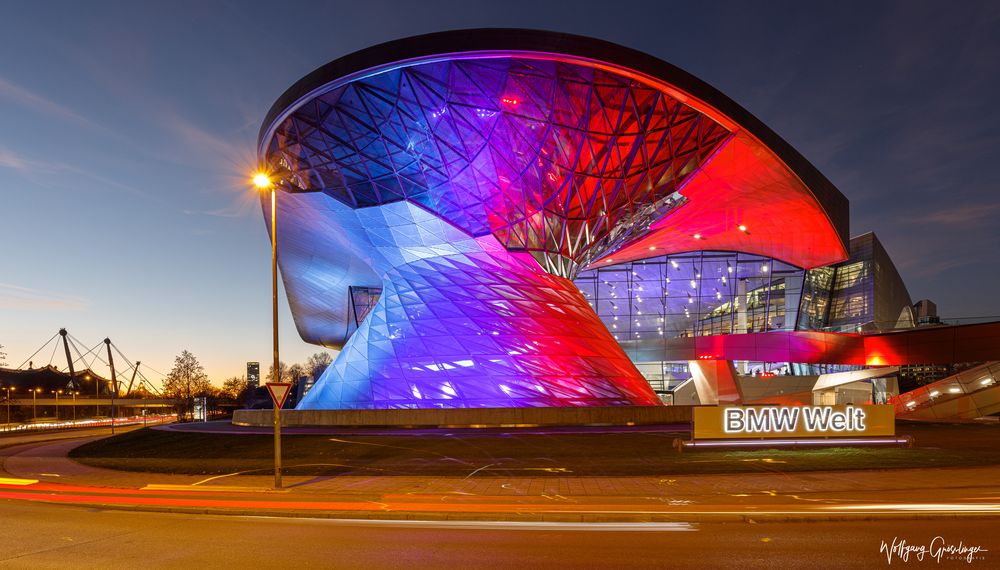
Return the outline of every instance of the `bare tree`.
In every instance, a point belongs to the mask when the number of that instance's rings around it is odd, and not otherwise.
[[[293,364],[287,368],[286,376],[287,380],[284,381],[295,383],[298,382],[301,377],[307,375],[306,369],[303,365],[299,364]]]
[[[318,352],[309,357],[305,366],[308,373],[314,380],[318,380],[323,373],[333,360],[332,356],[326,352]]]
[[[278,367],[278,381],[283,382],[289,382],[290,380],[288,366],[283,362],[279,360]],[[263,379],[265,383],[274,381],[274,366],[270,365],[266,377]]]
[[[168,397],[183,401],[182,412],[186,416],[188,411],[193,409],[193,397],[209,392],[211,385],[209,380],[197,358],[187,350],[183,350],[181,354],[176,357],[174,366],[164,381],[164,394]]]

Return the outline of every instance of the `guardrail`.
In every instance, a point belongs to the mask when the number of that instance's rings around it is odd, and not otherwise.
[[[961,400],[969,396],[975,396],[987,390],[995,389],[1000,378],[1000,362],[989,362],[960,372],[926,385],[890,398],[889,403],[895,405],[897,417],[917,414],[927,408]],[[955,406],[955,413],[972,413],[976,408],[977,401],[969,400],[963,405]]]
[[[165,415],[137,416],[114,418],[99,418],[79,420],[64,420],[33,423],[0,424],[0,433],[19,433],[81,428],[82,427],[102,427],[158,424],[172,422],[177,420],[177,414],[167,414]]]
[[[952,326],[1000,322],[1000,315],[993,316],[941,318],[932,323],[922,323],[907,327],[897,327],[898,321],[869,321],[864,323],[823,327],[814,330],[824,332],[836,332],[870,334],[912,330],[916,328],[924,328],[938,326]]]

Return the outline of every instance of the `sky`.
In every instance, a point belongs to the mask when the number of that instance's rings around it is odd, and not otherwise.
[[[913,299],[932,298],[944,318],[1000,315],[1000,87],[1000,2],[831,2],[505,1],[225,2],[167,2],[5,2],[0,32],[0,335],[9,366],[17,366],[63,326],[89,349],[108,336],[125,355],[165,374],[182,349],[195,353],[214,382],[245,373],[245,362],[270,360],[270,249],[263,216],[247,179],[254,165],[255,137],[268,108],[289,85],[324,63],[376,43],[422,33],[471,27],[521,27],[575,33],[620,43],[671,62],[715,86],[770,126],[824,173],[851,202],[851,235],[875,231],[896,263]],[[319,349],[298,339],[282,292],[280,328],[283,361],[301,362]],[[34,358],[36,367],[52,359],[48,349]]]

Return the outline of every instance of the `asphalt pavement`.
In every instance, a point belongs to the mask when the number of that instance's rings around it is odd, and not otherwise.
[[[996,568],[1000,562],[1000,545],[995,527],[974,519],[844,522],[730,523],[575,523],[376,521],[293,519],[129,512],[0,501],[0,512],[8,523],[0,535],[0,568],[24,569],[191,568],[362,568],[366,569],[431,568],[698,568],[754,569],[769,568]]]

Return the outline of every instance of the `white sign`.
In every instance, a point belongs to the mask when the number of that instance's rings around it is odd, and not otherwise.
[[[801,406],[764,405],[750,406],[704,406],[694,408],[694,439],[791,437],[866,436],[881,436],[894,435],[894,407],[886,405]]]
[[[845,411],[835,411],[830,407],[809,406],[793,407],[768,406],[757,408],[727,408],[724,412],[724,432],[729,433],[791,433],[797,431],[800,421],[807,432],[821,431],[840,432],[850,432],[865,431],[866,427],[865,423],[866,415],[863,409],[849,406]]]

